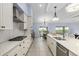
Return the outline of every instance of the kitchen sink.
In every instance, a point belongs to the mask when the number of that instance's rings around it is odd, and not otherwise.
[[[66,40],[60,37],[54,37],[55,39],[60,40]]]
[[[28,36],[17,36],[19,37],[14,37],[14,38],[7,40],[10,41],[21,41]]]

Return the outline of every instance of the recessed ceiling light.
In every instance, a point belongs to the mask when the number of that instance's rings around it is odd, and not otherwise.
[[[42,7],[42,4],[38,5],[41,7]]]
[[[79,10],[79,4],[70,4],[66,7],[66,11],[69,12],[75,12]]]

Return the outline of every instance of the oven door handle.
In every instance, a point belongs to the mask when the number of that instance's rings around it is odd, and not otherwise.
[[[58,46],[57,46],[62,52],[67,53],[67,51],[65,51],[61,48]]]

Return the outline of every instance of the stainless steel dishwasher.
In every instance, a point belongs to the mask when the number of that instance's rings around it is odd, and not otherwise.
[[[61,44],[57,43],[56,50],[56,55],[59,56],[69,56],[69,50],[62,46]]]

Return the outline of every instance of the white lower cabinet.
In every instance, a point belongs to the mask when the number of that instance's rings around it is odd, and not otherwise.
[[[51,43],[50,48],[54,56],[56,56],[56,42],[54,41],[52,42]]]
[[[55,39],[48,36],[47,37],[47,44],[54,56],[56,56],[56,50],[57,42],[54,40]],[[77,55],[69,50],[69,56],[77,56]]]
[[[22,50],[23,56],[25,56],[29,49],[27,46],[28,46],[28,45],[25,41],[24,44],[22,46]],[[29,47],[30,47],[31,46],[29,46]]]
[[[55,57],[56,55],[56,41],[48,36],[47,37],[47,42],[48,46],[53,54]]]
[[[33,25],[32,16],[27,16],[28,21],[27,23],[27,27],[29,30],[32,26]]]

